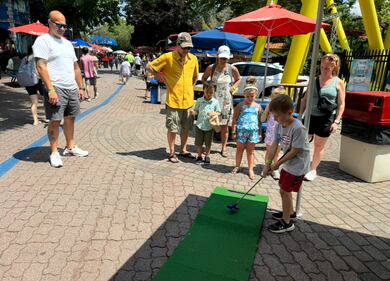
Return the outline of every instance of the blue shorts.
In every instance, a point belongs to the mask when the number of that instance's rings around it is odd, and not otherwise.
[[[240,143],[244,144],[249,143],[255,143],[255,144],[260,142],[259,131],[257,130],[251,130],[239,129],[241,130],[237,130],[237,142]]]

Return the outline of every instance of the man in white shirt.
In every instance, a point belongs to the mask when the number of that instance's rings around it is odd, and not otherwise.
[[[48,136],[51,148],[50,162],[53,167],[60,167],[64,165],[58,151],[59,139],[59,129],[61,120],[64,119],[64,132],[66,140],[66,146],[63,155],[69,155],[83,157],[88,155],[88,152],[77,147],[74,140],[74,128],[75,118],[80,112],[80,102],[84,97],[85,93],[81,73],[73,47],[70,41],[63,37],[64,33],[67,28],[65,16],[60,11],[50,11],[48,20],[49,28],[49,33],[41,36],[37,38],[33,46],[33,50],[38,72],[45,85],[48,90],[48,96],[45,97],[45,105],[47,117],[50,121],[48,127]]]

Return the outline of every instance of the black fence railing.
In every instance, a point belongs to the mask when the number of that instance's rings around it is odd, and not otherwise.
[[[349,52],[345,51],[339,54],[342,63],[340,69],[340,73],[339,77],[349,83],[350,71],[353,59],[372,59],[374,62],[373,74],[372,74],[370,86],[370,91],[384,91],[386,87],[386,82],[389,78],[390,72],[390,49],[384,50],[370,50],[359,52]]]

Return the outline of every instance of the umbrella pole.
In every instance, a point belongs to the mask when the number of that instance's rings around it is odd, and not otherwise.
[[[266,85],[266,80],[267,74],[268,62],[269,52],[270,44],[271,30],[268,30],[267,43],[267,53],[265,65],[263,84],[262,99],[261,101],[263,104],[264,100]]]
[[[317,13],[316,27],[315,31],[314,40],[312,48],[312,55],[311,62],[310,75],[308,87],[307,92],[306,106],[304,114],[305,116],[305,127],[308,133],[310,124],[311,108],[312,99],[315,82],[316,70],[317,61],[319,44],[321,24],[322,20],[324,0],[319,0],[318,8]],[[297,194],[296,205],[296,214],[301,217],[300,209],[301,203],[302,187]]]

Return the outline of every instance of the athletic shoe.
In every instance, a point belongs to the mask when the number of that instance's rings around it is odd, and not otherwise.
[[[282,218],[281,220],[272,225],[268,226],[269,231],[273,232],[274,233],[281,233],[293,231],[295,228],[295,226],[291,219],[291,221],[288,223],[286,223]]]
[[[313,181],[317,176],[317,174],[316,170],[312,170],[305,175],[305,180],[309,181]]]
[[[64,152],[63,150],[63,155],[66,156],[71,155],[69,156],[74,156],[83,157],[88,156],[88,151],[85,151],[77,147],[77,145],[75,145],[73,149],[65,148]]]
[[[204,159],[204,164],[210,164],[210,157],[208,156],[207,155]]]
[[[273,179],[278,180],[280,179],[280,172],[277,170],[275,170],[271,175]]]
[[[196,164],[202,164],[203,163],[203,159],[202,156],[198,156],[196,159]]]
[[[89,97],[85,100],[87,100],[87,102],[91,102],[91,98]]]
[[[277,220],[281,220],[283,217],[283,212],[276,212],[278,213],[273,213],[272,216],[273,219]],[[290,215],[290,219],[292,220],[296,219],[296,212],[294,212],[294,213]]]
[[[63,166],[63,163],[60,155],[59,152],[52,152],[50,156],[50,163],[52,167],[58,168]]]
[[[96,93],[96,94],[93,99],[97,99],[99,95],[99,93]]]

